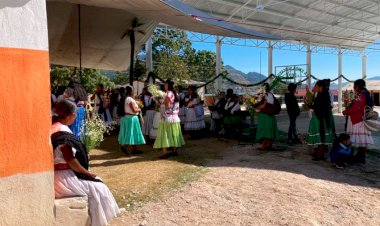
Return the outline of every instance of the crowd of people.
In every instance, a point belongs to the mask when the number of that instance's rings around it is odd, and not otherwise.
[[[354,82],[354,90],[356,96],[347,108],[343,111],[343,115],[346,116],[347,122],[345,128],[345,132],[337,136],[335,130],[335,124],[332,112],[333,106],[333,97],[331,91],[329,90],[330,80],[319,80],[311,91],[308,90],[310,99],[308,106],[310,108],[311,118],[309,122],[308,135],[306,140],[308,144],[315,146],[313,154],[313,160],[325,160],[325,153],[329,152],[329,145],[333,144],[330,153],[330,158],[331,162],[335,163],[337,168],[341,168],[345,165],[356,163],[365,163],[365,157],[368,146],[373,145],[374,143],[371,133],[364,125],[366,107],[373,108],[373,101],[368,91],[365,87],[366,85],[364,79],[359,79]],[[357,149],[355,155],[351,145]]]
[[[86,129],[86,108],[92,100],[94,115],[98,115],[105,123],[110,124],[114,122],[120,126],[118,137],[121,151],[127,155],[144,153],[137,147],[147,143],[153,144],[153,148],[161,150],[160,160],[178,155],[178,149],[186,143],[182,132],[188,132],[191,137],[196,137],[199,131],[205,128],[203,103],[198,95],[195,87],[189,87],[186,94],[181,87],[174,87],[174,82],[169,79],[163,85],[164,95],[160,98],[155,98],[146,86],[140,96],[136,99],[134,89],[130,86],[114,91],[105,92],[102,84],[98,85],[95,93],[89,97],[83,87],[77,82],[73,81],[65,88],[59,88],[56,96],[52,94],[52,118],[51,137],[54,151],[55,185],[55,194],[56,198],[79,195],[87,195],[89,199],[89,211],[92,225],[106,225],[108,221],[117,215],[120,211],[111,192],[98,176],[90,172],[86,147],[83,144],[83,133]],[[330,159],[339,169],[348,164],[359,163],[365,163],[365,156],[368,146],[374,143],[370,133],[364,125],[364,110],[367,106],[372,107],[373,103],[365,86],[365,81],[360,79],[355,81],[354,88],[357,96],[343,113],[347,118],[346,132],[336,136],[334,119],[332,114],[333,102],[332,94],[329,90],[329,80],[321,80],[317,82],[311,91],[307,90],[305,104],[311,114],[306,142],[314,147],[313,160],[323,160],[328,150],[328,145],[333,144],[330,154]],[[276,117],[282,107],[275,96],[270,90],[270,85],[265,83],[263,87],[264,92],[261,101],[255,105],[255,109],[258,113],[255,139],[261,144],[260,150],[272,150],[274,142],[279,138]],[[212,121],[211,130],[221,133],[240,123],[241,109],[239,97],[233,93],[233,89],[228,89],[226,93],[221,92],[218,98],[210,108]],[[288,144],[293,145],[302,143],[297,134],[296,123],[301,111],[295,94],[297,87],[295,83],[290,83],[284,98],[289,118]],[[355,156],[352,145],[358,147]]]

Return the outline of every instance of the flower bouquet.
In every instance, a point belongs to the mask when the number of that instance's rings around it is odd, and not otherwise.
[[[140,109],[144,107],[142,100],[138,99],[140,98],[135,98],[136,103],[137,105]]]
[[[349,91],[347,90],[343,92],[343,107],[344,105],[345,109],[349,109],[353,102],[357,97],[356,93],[352,90]]]
[[[148,86],[148,90],[152,95],[155,99],[155,100],[159,100],[163,99],[164,95],[165,97],[165,92],[162,91],[158,89],[156,85],[152,84],[149,84]]]
[[[152,94],[153,98],[156,103],[155,108],[157,109],[155,109],[158,113],[160,110],[160,106],[162,101],[166,94],[162,91],[158,89],[156,85],[152,84],[149,84],[148,87],[148,91]]]
[[[304,98],[304,102],[302,106],[303,109],[307,111],[310,110],[311,107],[313,102],[313,93],[310,91],[308,86],[306,86],[306,96]]]
[[[104,135],[105,133],[109,134],[109,132],[113,129],[113,125],[108,125],[102,120],[100,116],[96,115],[93,118],[87,117],[86,121],[86,125],[83,125],[81,129],[81,133],[84,137],[82,139],[86,147],[88,153],[89,152],[93,149],[99,146],[100,144],[104,139]]]

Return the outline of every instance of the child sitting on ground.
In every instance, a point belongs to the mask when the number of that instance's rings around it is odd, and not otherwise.
[[[352,150],[350,146],[351,146],[350,136],[348,134],[342,133],[335,139],[334,143],[333,148],[330,154],[330,159],[332,163],[335,163],[335,166],[340,169],[345,165],[352,164],[353,151]]]

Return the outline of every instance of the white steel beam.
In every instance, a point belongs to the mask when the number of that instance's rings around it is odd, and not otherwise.
[[[367,57],[365,53],[363,53],[362,58],[362,78],[365,80],[367,77],[366,67],[367,65],[366,66]]]
[[[273,72],[273,47],[271,43],[271,41],[269,41],[268,52],[268,76],[272,74]]]
[[[222,41],[220,37],[217,36],[216,39],[216,71],[216,75],[219,75],[221,72],[221,45]],[[222,77],[220,77],[215,80],[215,89],[216,93],[222,91]]]
[[[311,87],[311,52],[312,54],[311,50],[310,45],[309,43],[307,47],[306,63],[307,65],[306,70],[308,79],[307,81],[307,85],[308,85],[310,89]]]
[[[338,82],[338,88],[339,86],[338,93],[338,112],[341,113],[342,111],[342,77],[339,77]],[[338,60],[338,76],[342,75],[342,53],[340,48],[339,47]]]

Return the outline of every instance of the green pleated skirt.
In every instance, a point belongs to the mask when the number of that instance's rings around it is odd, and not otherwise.
[[[157,149],[173,147],[180,147],[184,145],[185,143],[182,133],[181,129],[181,125],[179,122],[175,123],[166,122],[165,120],[161,120],[158,127],[157,136],[153,146],[153,148]]]
[[[262,142],[261,141],[266,139],[271,140],[277,140],[279,136],[279,135],[276,118],[267,114],[259,112],[258,114],[257,125],[256,141]]]
[[[323,122],[325,125],[325,141],[323,142],[321,141],[320,132],[320,120],[314,115],[313,115],[309,122],[308,135],[306,139],[306,142],[310,145],[329,144],[331,144],[333,141],[333,134],[331,128],[328,129],[326,126],[326,122],[324,120]]]
[[[118,136],[118,140],[119,144],[124,145],[140,145],[145,144],[145,140],[143,135],[142,132],[138,116],[132,115],[125,115],[127,116],[123,116],[121,120],[120,131]]]

